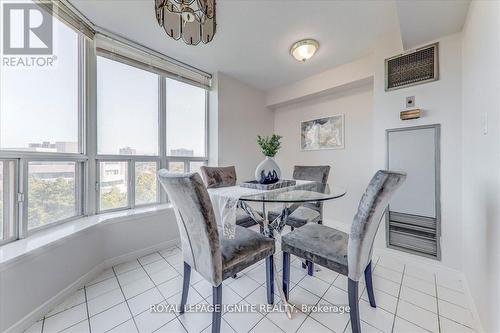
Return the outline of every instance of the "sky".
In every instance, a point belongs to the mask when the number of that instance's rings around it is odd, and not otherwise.
[[[2,148],[28,147],[28,143],[46,141],[77,141],[78,131],[78,104],[78,75],[77,34],[56,20],[54,20],[54,53],[57,57],[54,68],[12,67],[1,66],[0,73],[0,144]]]
[[[27,148],[29,143],[64,141],[74,142],[78,141],[78,36],[73,30],[54,18],[54,53],[57,57],[54,68],[12,68],[1,66],[0,73],[0,149]],[[158,154],[158,76],[121,63],[98,57],[97,68],[98,152],[104,154],[117,154],[120,148],[130,147],[136,150],[138,154],[153,155]],[[205,90],[173,80],[167,79],[167,150],[182,148],[194,150],[194,156],[203,156],[205,152]]]

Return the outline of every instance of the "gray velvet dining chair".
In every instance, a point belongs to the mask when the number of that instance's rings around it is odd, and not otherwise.
[[[305,203],[288,216],[285,223],[290,226],[291,230],[301,227],[308,223],[315,223],[322,224],[323,220],[323,202],[313,202],[309,203]],[[307,166],[295,165],[293,172],[293,179],[298,180],[312,181],[317,183],[326,184],[328,180],[330,170],[330,166],[326,165],[314,166]],[[308,274],[312,276],[314,271],[314,263],[307,261],[302,264],[303,268],[308,270]],[[269,220],[273,220],[278,217],[280,213],[272,210],[268,214]]]
[[[313,222],[321,224],[323,219],[323,202],[316,202],[314,203],[306,203],[297,209],[287,218],[286,223],[293,230],[310,222]],[[330,170],[330,166],[303,166],[295,165],[293,172],[293,179],[300,180],[313,181],[319,183],[326,184],[328,180]],[[281,213],[273,211],[268,212],[269,220],[274,220]]]
[[[209,194],[198,173],[181,174],[177,173],[171,173],[163,169],[158,171],[158,178],[166,192],[173,206],[175,213],[180,235],[184,265],[183,285],[180,310],[183,314],[188,296],[191,270],[193,269],[213,286],[213,300],[214,310],[212,316],[212,333],[220,333],[222,309],[222,281],[232,276],[246,268],[264,259],[266,260],[267,294],[267,303],[272,304],[274,300],[274,288],[273,255],[275,251],[275,241],[259,233],[236,225],[235,238],[231,239],[220,237],[221,231],[217,224]]]
[[[200,173],[205,184],[207,188],[215,188],[232,186],[236,185],[237,179],[236,170],[234,166],[217,167],[201,166],[200,169]],[[236,224],[243,227],[249,227],[254,225],[257,223],[247,214],[246,214],[242,208],[237,208],[236,213]]]
[[[358,287],[358,283],[364,274],[369,301],[372,307],[376,307],[373,289],[371,263],[372,249],[376,233],[389,201],[398,188],[405,182],[406,174],[380,170],[375,173],[362,197],[352,223],[350,234],[319,224],[308,224],[283,236],[281,245],[283,253],[283,290],[286,298],[288,298],[290,281],[290,254],[294,255],[325,267],[348,277],[348,295],[350,310],[351,328],[354,333],[360,332]]]

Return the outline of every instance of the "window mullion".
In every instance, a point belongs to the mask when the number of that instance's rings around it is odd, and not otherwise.
[[[135,205],[135,161],[133,160],[128,160],[128,208],[134,209]]]
[[[85,129],[85,106],[86,104],[85,99],[86,85],[85,60],[86,58],[85,41],[81,35],[78,41],[78,137],[79,141],[78,144],[79,148],[78,151],[82,154],[86,154],[86,144],[85,140],[86,136]]]
[[[87,166],[85,172],[85,195],[86,199],[85,210],[85,215],[93,215],[97,213],[99,209],[99,193],[98,184],[99,180],[98,171],[99,173],[98,163],[96,159],[97,151],[97,72],[95,48],[93,42],[86,42],[86,55],[85,59],[86,75],[85,117],[87,126],[85,128],[86,137],[85,152],[88,157]]]
[[[208,163],[209,149],[209,125],[208,125],[210,120],[209,117],[209,93],[207,89],[205,92],[205,157]]]
[[[86,163],[84,162],[77,162],[76,165],[75,183],[76,209],[76,216],[80,216],[84,215],[85,211],[84,207],[86,203],[84,190],[85,188],[85,180],[84,171]]]
[[[18,187],[17,192],[15,198],[18,204],[18,211],[19,233],[19,239],[27,237],[28,233],[28,198],[27,194],[28,188],[28,179],[27,160],[23,159],[19,159],[18,176]],[[20,202],[20,195],[24,199]]]
[[[167,126],[166,93],[166,85],[164,76],[160,76],[159,79],[159,130],[160,161],[159,168],[168,168],[167,155],[167,135],[166,130]],[[163,203],[167,202],[167,197],[166,193],[158,183],[159,201]]]

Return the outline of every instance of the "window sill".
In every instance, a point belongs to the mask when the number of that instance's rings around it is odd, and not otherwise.
[[[55,245],[59,242],[80,232],[100,224],[117,223],[140,217],[145,217],[161,213],[171,209],[171,204],[162,204],[146,207],[99,214],[80,218],[42,230],[31,235],[24,239],[17,240],[7,244],[0,246],[0,272],[9,264],[20,259],[29,254],[46,247]]]

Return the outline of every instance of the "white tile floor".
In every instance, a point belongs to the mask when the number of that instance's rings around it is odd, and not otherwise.
[[[160,303],[179,304],[182,281],[182,257],[179,248],[173,247],[121,264],[105,271],[96,279],[69,297],[32,326],[27,332],[47,333],[64,332],[188,332],[193,333],[210,332],[211,313],[188,313],[181,315],[174,313],[150,313],[150,305]],[[375,310],[369,306],[364,284],[360,288],[360,308],[363,332],[473,332],[474,322],[472,314],[469,310],[460,277],[431,271],[427,267],[399,261],[390,257],[374,257],[374,286],[378,306]],[[263,308],[260,313],[223,313],[222,332],[350,332],[349,314],[295,312],[292,320],[288,320],[283,313],[272,312],[268,313]],[[307,276],[299,260],[293,259],[291,270],[292,288],[290,292],[291,302],[297,304],[347,304],[347,278],[326,269],[316,272],[314,277]],[[266,303],[265,270],[263,262],[246,270],[236,279],[225,280],[223,288],[223,303],[228,304],[262,304]],[[193,271],[188,301],[189,304],[211,303],[211,286]],[[281,271],[281,251],[275,255],[277,268]]]

